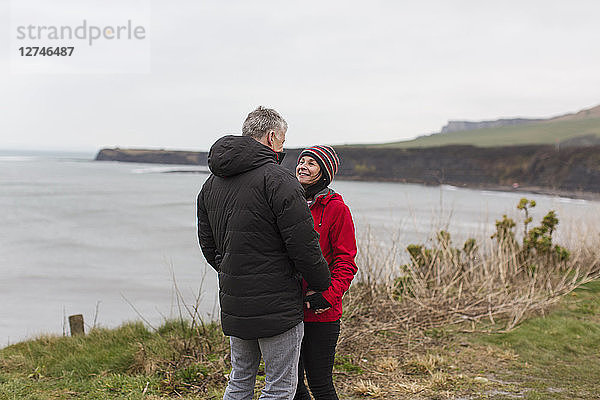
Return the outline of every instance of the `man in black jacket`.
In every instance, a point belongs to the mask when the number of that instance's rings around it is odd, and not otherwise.
[[[279,165],[288,124],[275,110],[260,107],[249,114],[243,125],[242,136],[226,136],[215,142],[209,153],[208,164],[212,173],[203,185],[197,200],[198,236],[202,251],[209,264],[218,272],[222,329],[230,337],[232,368],[224,400],[251,399],[261,355],[265,361],[265,387],[260,399],[292,399],[296,389],[299,351],[303,334],[303,305],[300,276],[304,277],[314,291],[325,291],[330,285],[329,269],[322,255],[312,218],[303,195],[303,190],[296,177]]]

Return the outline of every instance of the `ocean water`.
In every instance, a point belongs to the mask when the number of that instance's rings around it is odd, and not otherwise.
[[[203,260],[196,238],[195,202],[197,193],[208,175],[204,167],[174,166],[92,161],[92,154],[0,153],[0,347],[40,334],[62,334],[68,331],[66,316],[82,312],[88,328],[94,324],[111,328],[126,321],[143,319],[156,327],[166,318],[176,317],[185,304],[192,305],[200,292],[200,310],[205,318],[218,317],[216,273]],[[550,209],[556,210],[560,220],[558,235],[561,242],[567,244],[596,238],[600,221],[600,202],[521,193],[472,190],[447,186],[435,187],[390,183],[337,181],[331,186],[343,196],[354,217],[360,249],[367,242],[385,248],[393,241],[400,249],[411,243],[425,242],[439,229],[449,230],[457,243],[471,236],[485,241],[494,230],[494,222],[504,214],[518,219],[517,202],[523,196],[535,199],[538,204],[533,213],[535,223]]]

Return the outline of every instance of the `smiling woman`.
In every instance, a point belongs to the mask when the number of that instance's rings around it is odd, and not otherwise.
[[[340,319],[342,315],[342,298],[358,270],[354,259],[357,252],[354,225],[350,211],[339,194],[328,187],[338,169],[339,159],[333,147],[320,145],[304,149],[300,154],[295,174],[305,190],[305,195],[314,221],[315,229],[319,234],[319,243],[329,267],[331,275],[331,286],[326,290],[321,292],[313,290],[304,281],[305,307],[304,314],[305,330],[300,359],[298,387],[295,400],[306,400],[310,399],[303,377],[305,371],[313,396],[319,400],[334,400],[338,399],[332,378],[332,372],[337,342],[340,331]]]
[[[312,157],[307,155],[299,158],[298,164],[296,168],[296,174],[300,183],[304,186],[311,185],[315,183],[321,176],[321,169],[318,164],[316,160]]]

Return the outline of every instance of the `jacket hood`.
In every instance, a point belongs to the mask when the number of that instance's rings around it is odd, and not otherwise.
[[[327,187],[315,195],[314,201],[308,203],[311,210],[318,205],[319,205],[321,209],[319,221],[318,226],[322,226],[325,207],[332,201],[334,202],[338,201],[344,203],[340,195],[336,193],[333,189]]]
[[[336,192],[332,189],[328,187],[325,187],[325,188],[316,194],[312,203],[312,204],[321,203],[325,205],[330,201],[335,199],[340,196],[338,194],[336,197]]]
[[[228,177],[252,170],[268,163],[275,163],[282,157],[275,152],[270,148],[257,141],[251,137],[243,136],[228,135],[221,138],[214,143],[209,152],[208,159],[208,165],[211,172],[215,175],[221,177]]]

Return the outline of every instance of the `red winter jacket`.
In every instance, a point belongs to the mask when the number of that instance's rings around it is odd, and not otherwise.
[[[319,241],[321,249],[331,271],[331,285],[326,291],[322,292],[323,297],[333,306],[329,309],[319,314],[315,314],[314,310],[304,307],[305,322],[328,322],[340,319],[342,312],[342,297],[349,287],[357,270],[355,259],[357,252],[353,220],[349,209],[343,201],[342,197],[331,189],[327,189],[317,195],[310,208],[314,221],[315,229],[320,235]],[[307,283],[303,281],[304,295],[307,290]]]

